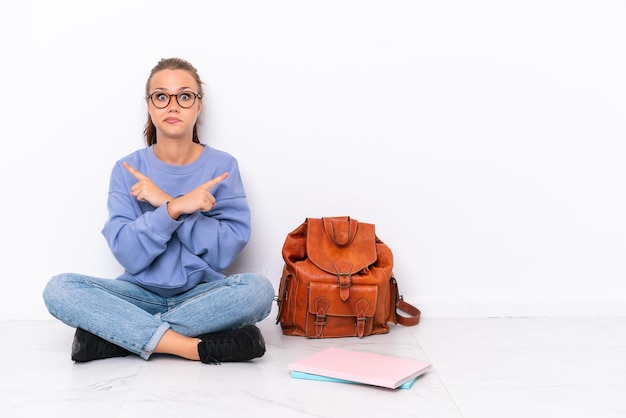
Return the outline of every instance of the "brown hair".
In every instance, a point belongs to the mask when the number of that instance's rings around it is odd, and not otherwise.
[[[202,98],[203,94],[202,82],[196,69],[192,64],[185,60],[178,58],[169,58],[165,59],[161,59],[152,69],[149,77],[146,83],[146,100],[148,100],[150,81],[155,73],[162,70],[183,70],[189,72],[194,78],[198,85],[198,93]],[[157,142],[156,129],[148,113],[147,121],[144,130],[144,136],[148,147],[156,143]],[[193,142],[200,143],[197,132],[198,121],[197,121],[193,128]]]

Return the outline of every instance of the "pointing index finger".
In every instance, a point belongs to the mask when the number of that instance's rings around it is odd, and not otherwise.
[[[227,178],[229,174],[230,173],[226,172],[214,178],[203,184],[203,186],[207,188],[207,190],[209,190]]]
[[[145,177],[142,173],[138,171],[127,163],[128,162],[123,162],[123,165],[137,180],[141,180],[145,178]]]

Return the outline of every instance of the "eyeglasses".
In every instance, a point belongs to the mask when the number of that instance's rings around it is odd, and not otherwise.
[[[177,102],[180,107],[184,108],[188,108],[192,107],[195,103],[197,98],[198,99],[202,100],[202,96],[193,92],[187,91],[176,94],[171,94],[163,92],[155,92],[147,96],[146,99],[150,98],[151,101],[156,108],[163,109],[167,107],[170,103],[172,97],[175,97]]]

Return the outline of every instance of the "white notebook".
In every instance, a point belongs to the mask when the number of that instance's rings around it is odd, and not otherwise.
[[[427,361],[420,361],[390,356],[357,351],[335,348],[329,348],[322,351],[293,362],[288,365],[289,370],[351,381],[394,389],[424,373],[431,367],[431,363]]]

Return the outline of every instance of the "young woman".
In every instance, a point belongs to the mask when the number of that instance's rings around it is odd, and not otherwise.
[[[97,278],[71,273],[54,276],[42,294],[49,312],[67,325],[77,328],[72,346],[72,359],[78,362],[136,354],[147,361],[153,353],[165,353],[210,364],[232,361],[245,361],[262,356],[265,352],[264,338],[254,324],[269,316],[275,291],[267,278],[253,273],[225,275],[224,271],[245,246],[250,236],[250,213],[237,161],[234,157],[200,142],[197,132],[197,121],[202,109],[203,85],[196,69],[188,61],[173,58],[161,60],[152,70],[146,85],[148,120],[144,131],[147,147],[130,154],[116,163],[111,173],[108,200],[109,215],[102,232],[114,256],[124,268],[124,273],[116,279]]]

